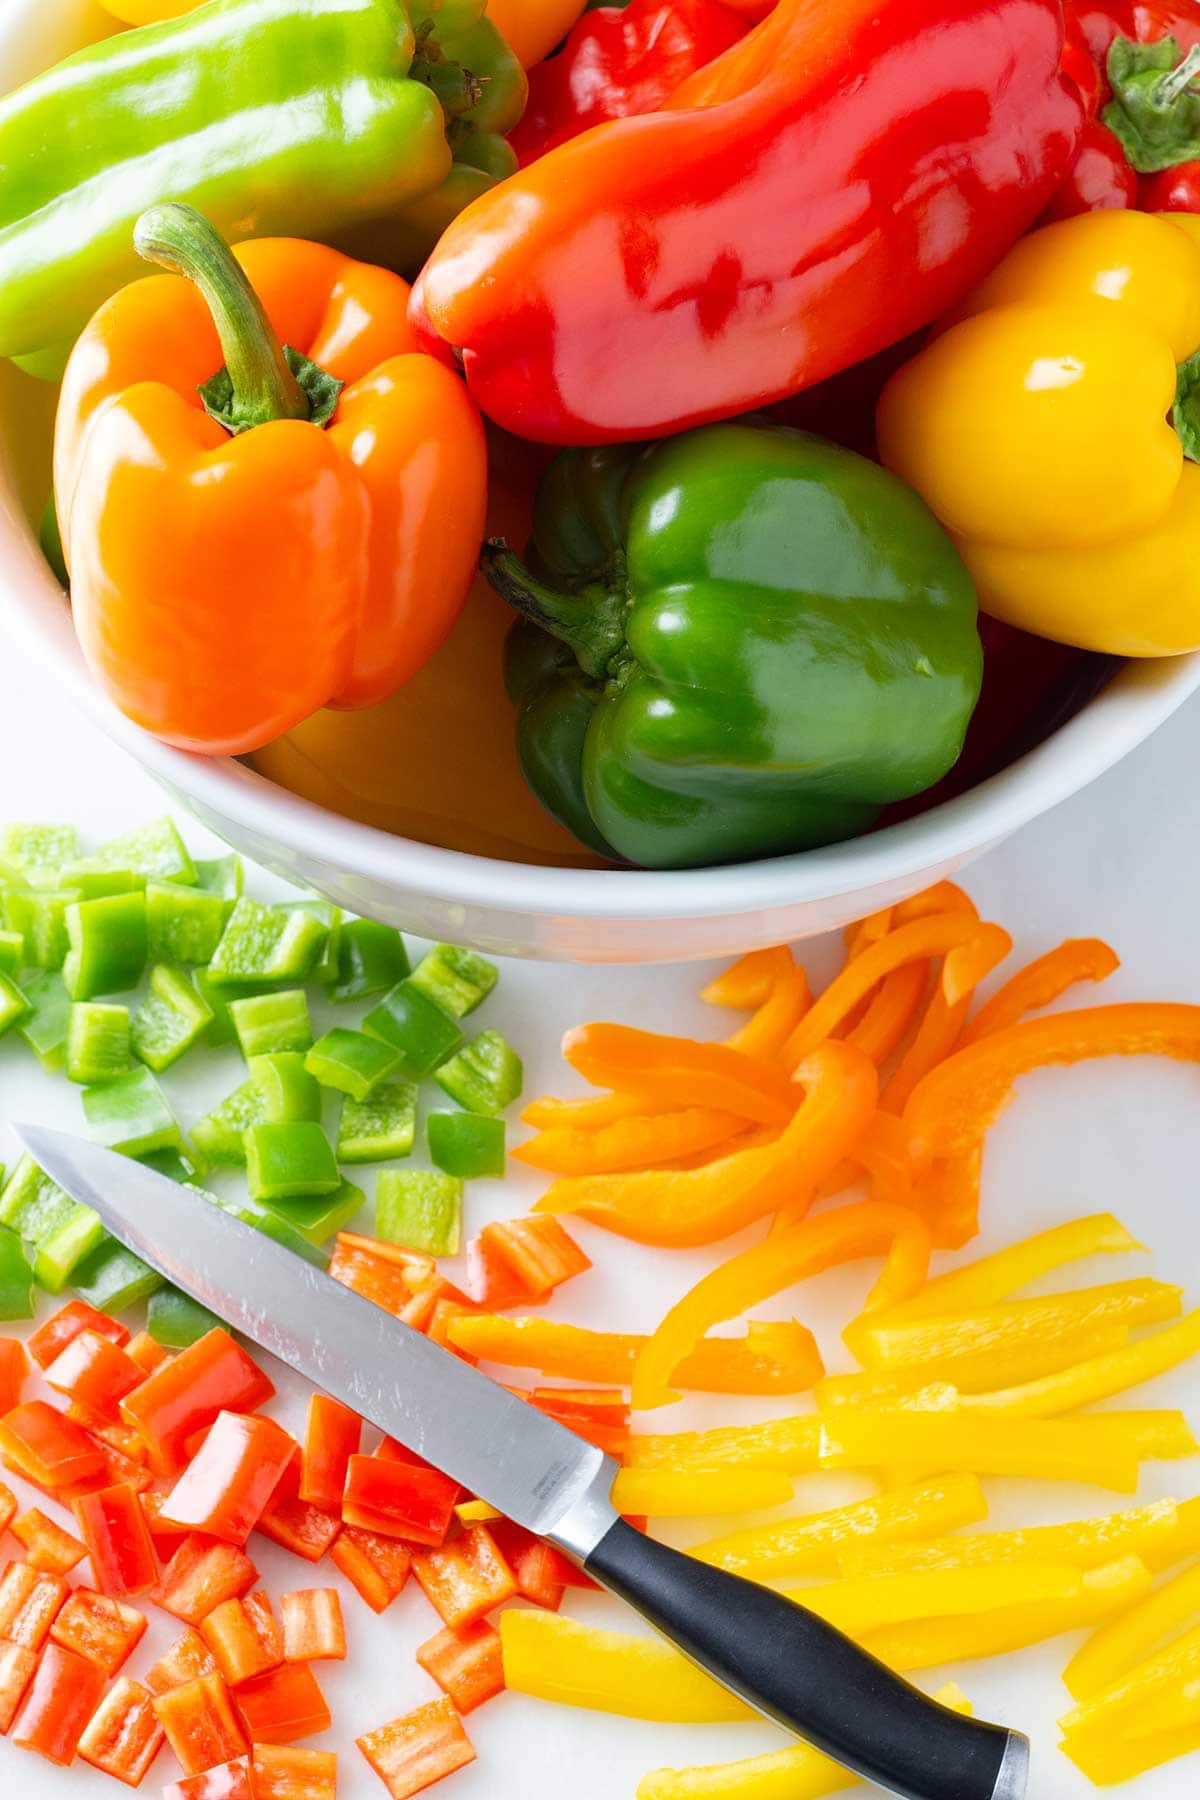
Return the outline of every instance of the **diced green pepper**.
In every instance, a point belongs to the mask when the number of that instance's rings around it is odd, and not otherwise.
[[[127,1071],[130,1066],[131,1029],[129,1007],[118,1003],[76,1002],[72,1005],[68,1029],[66,1060],[67,1079],[85,1085],[104,1082]]]
[[[109,867],[132,870],[150,879],[181,882],[193,886],[196,878],[195,866],[171,818],[165,816],[107,842],[96,854],[94,860]]]
[[[410,977],[396,985],[362,1020],[364,1031],[389,1043],[401,1053],[403,1073],[419,1079],[430,1073],[455,1052],[464,1041],[462,1029],[414,985]]]
[[[24,960],[25,947],[23,934],[18,931],[0,930],[0,972],[15,978],[19,977],[25,965]]]
[[[194,1182],[202,1172],[202,1168],[179,1148],[170,1146],[144,1154],[136,1159],[145,1166],[182,1184]]]
[[[307,978],[323,954],[327,928],[312,913],[283,906],[268,906],[244,896],[237,900],[208,969],[213,979],[231,986],[269,982],[293,982]]]
[[[110,868],[92,859],[82,859],[64,865],[60,873],[61,883],[76,890],[81,899],[87,900],[145,890],[147,880],[143,874],[127,869]]]
[[[0,1320],[25,1320],[33,1317],[35,1311],[34,1278],[20,1238],[14,1231],[0,1227]]]
[[[160,1072],[170,1066],[205,1035],[213,1019],[211,1010],[183,970],[161,962],[151,970],[148,993],[133,1020],[131,1038],[134,1054],[153,1071]]]
[[[303,1235],[279,1212],[244,1195],[226,1197],[212,1194],[208,1197],[223,1210],[316,1266],[325,1266],[328,1259],[316,1243],[311,1242]],[[293,1204],[310,1204],[331,1205],[334,1197],[317,1202],[297,1202]]]
[[[253,1124],[245,1134],[248,1186],[252,1198],[264,1202],[314,1195],[328,1195],[336,1192],[341,1181],[333,1148],[319,1123],[311,1121]]]
[[[106,1234],[99,1244],[75,1269],[71,1284],[75,1293],[97,1309],[112,1315],[122,1312],[147,1299],[164,1285],[164,1278],[116,1239]]]
[[[244,1165],[246,1160],[244,1133],[252,1125],[263,1121],[265,1116],[263,1097],[254,1079],[248,1079],[191,1128],[190,1136],[198,1151],[212,1163],[231,1166]]]
[[[244,876],[242,858],[234,853],[220,858],[195,861],[195,888],[217,895],[231,906],[243,894]]]
[[[12,865],[30,880],[50,874],[79,855],[78,832],[74,825],[37,823],[14,823],[5,826],[0,834],[0,859]]]
[[[32,1008],[29,1000],[19,985],[10,975],[0,972],[0,1037],[30,1017]]]
[[[78,1264],[91,1252],[104,1235],[102,1223],[95,1211],[76,1202],[52,1181],[27,1154],[20,1159],[0,1196],[0,1224],[16,1232],[34,1254],[34,1277],[50,1293],[60,1293]]]
[[[5,898],[5,918],[8,928],[21,933],[24,941],[26,962],[41,969],[56,970],[63,967],[69,948],[69,936],[66,916],[69,908],[81,898],[78,888],[48,891],[32,890],[9,891]]]
[[[35,1247],[34,1274],[37,1281],[48,1293],[57,1294],[63,1291],[78,1266],[103,1238],[104,1231],[99,1215],[85,1206],[70,1200],[72,1210],[55,1231],[45,1238]]]
[[[148,1068],[140,1067],[103,1084],[84,1088],[82,1096],[83,1110],[92,1135],[108,1148],[134,1156],[143,1156],[154,1151],[182,1145],[182,1134],[160,1086]]]
[[[473,1040],[435,1072],[434,1079],[449,1096],[469,1111],[490,1116],[500,1113],[521,1093],[523,1082],[523,1066],[520,1058],[499,1032],[488,1029]]]
[[[330,998],[337,1003],[345,1003],[385,993],[409,974],[410,966],[402,935],[392,928],[367,919],[354,919],[344,925],[340,941],[337,979],[330,991]]]
[[[222,1323],[219,1318],[191,1298],[172,1286],[164,1285],[150,1296],[147,1317],[147,1331],[163,1347],[174,1350],[185,1349]]]
[[[306,994],[303,989],[291,988],[272,993],[236,999],[229,1003],[229,1013],[243,1055],[247,1058],[287,1051],[304,1051],[313,1043],[313,1036]]]
[[[260,1096],[262,1110],[255,1122],[283,1123],[300,1120],[320,1121],[322,1098],[318,1082],[307,1070],[303,1053],[287,1051],[248,1057],[249,1075]]]
[[[63,979],[73,999],[83,1000],[125,991],[139,985],[147,959],[146,894],[133,892],[67,905],[66,926],[70,948],[63,967]]]
[[[504,1177],[505,1171],[506,1128],[502,1119],[466,1112],[435,1111],[427,1119],[427,1132],[430,1156],[437,1168],[452,1176],[467,1179]]]
[[[463,1018],[480,1006],[496,985],[499,973],[495,965],[472,951],[446,944],[438,944],[428,952],[414,970],[411,979],[443,1012],[456,1019]]]
[[[64,1063],[72,1001],[59,974],[52,972],[42,972],[27,978],[21,986],[32,1010],[18,1027],[19,1034],[38,1057],[47,1072],[61,1068]]]
[[[348,1099],[344,1102],[339,1123],[337,1151],[340,1162],[350,1164],[376,1163],[410,1155],[414,1146],[417,1109],[417,1087],[412,1083],[394,1082],[381,1084],[362,1102]]]
[[[231,1001],[235,998],[244,997],[250,989],[230,987],[216,981],[211,976],[207,968],[198,967],[193,970],[193,978],[198,991],[212,1012],[213,1018],[205,1036],[205,1047],[214,1048],[234,1043],[236,1038],[228,1009]]]
[[[378,1083],[396,1070],[402,1060],[399,1051],[379,1038],[341,1027],[334,1027],[325,1033],[306,1054],[306,1068],[322,1085],[342,1092],[359,1101],[365,1099]]]
[[[224,931],[227,905],[220,895],[170,882],[149,882],[146,888],[146,908],[148,951],[150,960],[190,964],[207,964],[214,954]]]
[[[336,981],[339,969],[340,947],[343,928],[343,915],[341,909],[332,903],[318,898],[290,903],[290,910],[307,913],[325,927],[326,935],[321,956],[312,966],[307,979],[326,988]]]
[[[365,1204],[367,1198],[361,1189],[344,1180],[332,1194],[320,1196],[274,1198],[264,1203],[267,1210],[273,1213],[293,1232],[313,1247],[323,1245],[353,1219]]]
[[[460,1247],[463,1197],[463,1182],[445,1173],[415,1170],[379,1172],[376,1187],[376,1236],[384,1241],[435,1255],[456,1255]]]

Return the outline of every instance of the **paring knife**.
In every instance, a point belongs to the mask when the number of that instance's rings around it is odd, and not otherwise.
[[[17,1134],[41,1168],[71,1196],[96,1210],[108,1230],[165,1277],[255,1342],[527,1529],[547,1539],[629,1604],[717,1681],[854,1772],[907,1800],[1023,1800],[1030,1748],[1022,1734],[952,1713],[918,1691],[811,1612],[778,1594],[665,1547],[624,1523],[610,1503],[614,1461],[423,1336],[185,1186],[90,1142],[40,1128],[19,1125]]]

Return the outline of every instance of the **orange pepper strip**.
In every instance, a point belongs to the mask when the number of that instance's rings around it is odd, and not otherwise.
[[[995,922],[982,922],[978,934],[967,943],[957,946],[946,955],[941,985],[948,1004],[952,1006],[964,998],[969,998],[980,981],[1008,955],[1014,945],[1011,934]]]
[[[925,1162],[936,1156],[954,1156],[974,1150],[1010,1101],[1016,1078],[1047,1064],[1066,1064],[1109,1055],[1157,1054],[1187,1061],[1200,1061],[1200,1006],[1174,1003],[1127,1003],[1061,1013],[1007,1027],[954,1054],[920,1081],[906,1107],[904,1115],[915,1157]]]
[[[713,1105],[759,1123],[784,1125],[796,1108],[798,1096],[788,1077],[772,1065],[725,1045],[654,1033],[617,1024],[595,1023],[569,1030],[562,1043],[565,1059],[593,1085],[614,1088],[633,1086],[666,1104]]]
[[[562,1099],[552,1096],[542,1096],[530,1102],[520,1113],[521,1121],[537,1129],[595,1130],[635,1116],[643,1116],[649,1113],[690,1110],[685,1102],[674,1108],[658,1107],[652,1097],[643,1092],[623,1090],[596,1098]]]
[[[911,1092],[927,1072],[946,1058],[958,1044],[977,984],[1012,950],[1012,936],[997,925],[981,923],[977,937],[951,951],[946,957],[940,982],[933,990],[915,1037],[882,1092],[880,1106],[889,1113],[901,1114]]]
[[[1120,965],[1119,958],[1109,945],[1100,939],[1089,938],[1066,941],[1016,972],[980,1010],[964,1031],[958,1046],[963,1049],[995,1031],[1017,1023],[1027,1012],[1049,1005],[1071,986],[1083,980],[1100,981],[1107,979]]]
[[[744,1010],[752,1010],[762,1005],[768,998],[780,975],[792,961],[791,951],[785,946],[771,946],[748,952],[705,986],[699,997],[706,1003]]]
[[[819,1048],[795,1074],[806,1095],[787,1128],[773,1143],[743,1150],[692,1169],[642,1172],[614,1176],[566,1177],[554,1183],[536,1204],[534,1211],[577,1212],[616,1233],[638,1242],[669,1247],[689,1247],[710,1243],[732,1234],[807,1191],[811,1193],[841,1163],[867,1127],[874,1112],[878,1088],[877,1072],[868,1058],[844,1043],[830,1041]]]
[[[745,1120],[735,1115],[707,1108],[694,1108],[662,1114],[636,1115],[596,1130],[562,1128],[545,1130],[512,1150],[510,1155],[529,1166],[558,1174],[583,1175],[603,1174],[632,1169],[645,1170],[724,1143],[745,1129]]]
[[[912,1205],[929,1221],[935,1249],[960,1249],[978,1234],[982,1168],[982,1145],[977,1145],[965,1153],[947,1158],[937,1158],[914,1187]]]
[[[927,1274],[930,1250],[929,1229],[915,1214],[877,1201],[828,1212],[770,1237],[708,1273],[668,1313],[640,1354],[633,1376],[632,1402],[635,1409],[648,1410],[681,1398],[669,1385],[672,1376],[712,1326],[734,1317],[795,1284],[828,1269],[887,1249],[887,1263],[867,1305],[895,1303],[918,1291]]]
[[[970,896],[957,884],[948,880],[941,880],[907,900],[899,903],[894,910],[894,923],[899,924],[921,917],[948,912],[955,912],[978,918],[978,910]]]
[[[777,979],[772,992],[750,1020],[726,1040],[729,1047],[770,1062],[778,1058],[784,1046],[811,1005],[812,999],[806,970],[790,961],[789,966]]]
[[[843,1040],[862,1050],[878,1067],[895,1051],[912,1021],[923,995],[928,977],[927,965],[918,961],[903,964],[884,978],[871,999],[861,1019]]]
[[[847,959],[851,959],[874,942],[887,935],[892,928],[895,906],[888,905],[846,927],[842,933]]]

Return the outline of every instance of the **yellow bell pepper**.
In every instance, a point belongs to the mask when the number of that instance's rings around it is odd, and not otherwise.
[[[707,1516],[764,1510],[789,1502],[793,1496],[793,1483],[787,1476],[772,1471],[733,1469],[682,1472],[663,1469],[624,1469],[617,1475],[612,1492],[613,1503],[621,1514],[659,1518]]]
[[[488,0],[487,14],[500,31],[524,68],[529,69],[544,60],[569,32],[585,9],[586,0]]]
[[[504,1516],[499,1511],[486,1502],[477,1499],[457,1504],[454,1510],[460,1524],[464,1526],[491,1522]]]
[[[1195,1691],[1200,1681],[1200,1627],[1196,1627],[1137,1663],[1132,1669],[1060,1718],[1059,1724],[1068,1739],[1109,1740],[1114,1734],[1129,1735],[1173,1730],[1195,1722]],[[1176,1716],[1178,1686],[1192,1683],[1192,1719]]]
[[[194,10],[201,4],[203,0],[101,0],[104,10],[117,19],[130,26],[140,26],[182,16]]]
[[[1193,1725],[1176,1732],[1101,1741],[1066,1739],[1059,1745],[1065,1755],[1097,1786],[1114,1786],[1128,1781],[1152,1769],[1200,1750],[1200,1725]]]
[[[924,1542],[890,1544],[877,1540],[847,1547],[838,1556],[838,1566],[844,1575],[862,1575],[912,1569],[964,1569],[991,1563],[1007,1564],[1029,1560],[1069,1564],[1086,1571],[1133,1555],[1152,1567],[1152,1556],[1167,1554],[1179,1528],[1180,1509],[1172,1500],[1162,1500],[1095,1518],[1050,1525],[930,1539]]]
[[[625,1457],[626,1467],[692,1471],[732,1467],[773,1470],[795,1475],[815,1472],[818,1468],[823,1421],[817,1413],[808,1413],[746,1426],[718,1427],[707,1430],[667,1434],[635,1434],[630,1438]]]
[[[1176,1503],[1177,1522],[1170,1536],[1165,1542],[1147,1545],[1142,1555],[1148,1566],[1157,1573],[1187,1558],[1200,1553],[1200,1497]]]
[[[1131,1672],[1151,1653],[1157,1643],[1200,1617],[1200,1564],[1193,1565],[1146,1597],[1138,1606],[1101,1627],[1084,1643],[1069,1662],[1062,1679],[1072,1697],[1081,1702],[1093,1698]]]
[[[1077,1333],[1066,1331],[1055,1337],[1034,1335],[1010,1348],[966,1353],[930,1362],[891,1364],[859,1373],[824,1378],[813,1391],[821,1409],[846,1403],[870,1405],[894,1403],[898,1397],[938,1382],[952,1383],[960,1392],[973,1396],[1016,1385],[1019,1391],[1044,1377],[1089,1362],[1123,1348],[1129,1340],[1129,1325],[1118,1323]]]
[[[549,1702],[664,1723],[712,1723],[754,1719],[760,1716],[662,1639],[596,1628],[559,1615],[535,1610],[507,1610],[499,1615],[505,1683],[509,1689]]]
[[[1048,1417],[1074,1410],[1120,1393],[1184,1362],[1200,1352],[1200,1308],[1163,1331],[1024,1384],[968,1397],[963,1405],[982,1411],[1003,1411],[1030,1417]]]
[[[931,1618],[976,1617],[1002,1609],[1042,1603],[1077,1600],[1082,1591],[1082,1571],[1065,1563],[1024,1562],[1011,1564],[984,1564],[973,1568],[927,1569],[845,1578],[820,1586],[788,1591],[788,1596],[844,1632],[858,1639],[897,1624]]]
[[[1200,416],[1192,389],[1200,377],[1190,361],[1200,349],[1200,242],[1195,219],[1102,210],[1053,224],[1021,240],[934,340],[892,378],[881,396],[877,421],[881,459],[920,492],[954,537],[987,612],[1025,630],[1088,649],[1129,656],[1176,654],[1200,646],[1200,578],[1194,548],[1200,528]]]

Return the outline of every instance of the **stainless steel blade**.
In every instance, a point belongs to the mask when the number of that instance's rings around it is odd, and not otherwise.
[[[553,1538],[583,1558],[616,1519],[607,1499],[617,1466],[601,1452],[380,1308],[228,1213],[198,1192],[86,1140],[34,1126],[18,1125],[15,1132],[40,1167],[72,1197],[96,1210],[108,1230],[171,1282],[258,1344],[529,1530]]]

